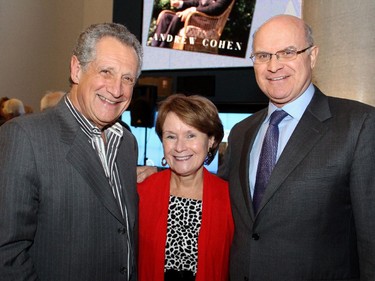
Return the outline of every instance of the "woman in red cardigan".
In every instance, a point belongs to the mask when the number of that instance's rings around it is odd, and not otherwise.
[[[164,101],[159,109],[156,125],[156,131],[162,142],[164,151],[163,165],[168,164],[169,168],[161,172],[154,174],[138,185],[139,199],[139,255],[138,259],[139,275],[139,281],[185,280],[208,281],[228,280],[229,251],[232,240],[234,227],[233,223],[227,182],[208,172],[204,167],[204,163],[209,164],[215,156],[223,136],[223,127],[214,104],[206,98],[199,96],[186,96],[178,94],[169,97]]]

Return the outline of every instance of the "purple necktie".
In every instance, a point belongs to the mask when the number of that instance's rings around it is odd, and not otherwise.
[[[288,115],[285,111],[281,110],[277,110],[272,113],[270,117],[269,125],[266,132],[261,150],[257,171],[254,191],[253,198],[253,202],[254,212],[257,213],[259,206],[264,194],[267,185],[272,171],[275,165],[278,145],[279,133],[278,124]]]

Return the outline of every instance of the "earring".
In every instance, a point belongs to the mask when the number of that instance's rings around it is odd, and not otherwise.
[[[164,156],[161,161],[162,166],[165,167],[167,164],[167,162]]]
[[[207,165],[211,162],[213,154],[212,153],[210,148],[210,151],[208,151],[207,155],[204,161],[204,164]]]

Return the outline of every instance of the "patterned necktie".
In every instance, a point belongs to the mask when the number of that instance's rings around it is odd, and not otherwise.
[[[279,133],[278,124],[288,115],[285,111],[281,110],[277,110],[271,114],[268,128],[266,132],[261,151],[257,170],[256,179],[253,197],[253,202],[254,212],[257,213],[259,206],[264,194],[267,185],[272,171],[275,165],[278,145]]]

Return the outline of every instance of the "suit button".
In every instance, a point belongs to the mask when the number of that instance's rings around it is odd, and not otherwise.
[[[258,233],[253,233],[252,235],[252,239],[255,240],[259,240],[260,236]]]
[[[244,277],[244,281],[249,281],[249,278],[248,277]]]
[[[123,234],[127,233],[126,232],[126,229],[123,227],[119,228],[118,229],[118,233]]]
[[[126,267],[122,267],[120,270],[120,272],[122,275],[126,275],[127,273],[127,268]]]

